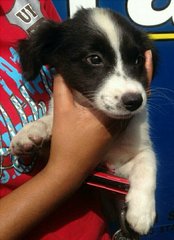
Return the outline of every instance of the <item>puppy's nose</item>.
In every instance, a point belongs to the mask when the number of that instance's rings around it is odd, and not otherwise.
[[[142,95],[138,93],[133,93],[129,92],[129,93],[124,94],[121,99],[123,104],[126,109],[130,111],[134,111],[138,109],[142,104],[143,100]]]

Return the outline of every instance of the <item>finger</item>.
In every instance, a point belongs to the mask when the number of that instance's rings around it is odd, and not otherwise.
[[[67,110],[73,106],[74,106],[74,100],[73,95],[71,91],[64,81],[64,80],[61,75],[57,75],[54,79],[53,90],[54,102],[54,106],[60,108],[58,107],[65,109],[63,110]]]
[[[152,58],[152,54],[151,50],[147,50],[145,53],[145,67],[147,71],[148,83],[149,86],[150,84],[152,79],[153,71],[153,65]]]
[[[152,54],[151,50],[147,50],[145,53],[145,66],[147,73],[147,80],[148,82],[146,92],[147,90],[147,94],[149,97],[151,93],[150,90],[150,85],[152,80],[153,74],[153,67]]]

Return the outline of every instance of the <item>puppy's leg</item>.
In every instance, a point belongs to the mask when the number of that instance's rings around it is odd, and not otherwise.
[[[156,158],[153,150],[150,148],[141,152],[133,159],[128,163],[122,166],[119,170],[121,174],[129,178],[130,184],[130,188],[127,196],[126,201],[128,205],[127,216],[126,215],[127,220],[134,230],[141,234],[146,234],[152,226],[154,222],[156,213],[155,212],[155,199],[156,177]]]
[[[42,144],[44,141],[48,141],[51,137],[52,125],[53,119],[53,115],[51,114],[43,117],[36,121],[32,122],[31,122],[26,125],[16,134],[12,140],[10,145],[10,149],[11,153],[15,155],[19,155],[27,153],[30,153],[33,149],[37,149],[37,148],[42,146]]]

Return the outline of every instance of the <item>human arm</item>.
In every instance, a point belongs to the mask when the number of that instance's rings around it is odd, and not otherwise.
[[[8,240],[9,239],[18,239],[24,234],[30,231],[31,228],[37,225],[40,221],[51,213],[55,209],[72,193],[80,186],[85,178],[98,163],[100,160],[100,156],[101,150],[111,137],[110,134],[104,126],[102,122],[90,111],[74,102],[72,95],[68,88],[64,85],[63,81],[60,77],[55,79],[54,84],[54,110],[53,133],[50,158],[46,167],[30,180],[5,197],[0,200],[0,216],[1,220],[0,229],[0,239]]]

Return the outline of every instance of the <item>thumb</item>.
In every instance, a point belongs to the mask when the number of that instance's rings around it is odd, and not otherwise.
[[[74,100],[73,95],[71,91],[64,81],[64,80],[61,75],[58,75],[54,78],[53,89],[54,103],[54,107],[59,109],[69,110],[73,105],[74,107]]]

